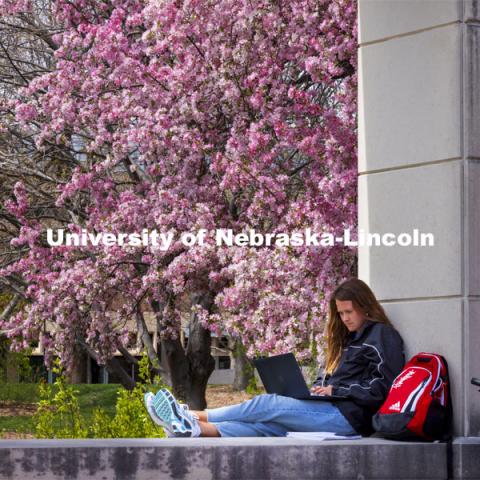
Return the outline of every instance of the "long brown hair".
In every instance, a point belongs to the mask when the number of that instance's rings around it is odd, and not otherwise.
[[[353,307],[365,316],[369,320],[390,325],[392,325],[386,314],[382,306],[380,305],[372,291],[366,283],[356,278],[352,278],[339,285],[333,293],[329,302],[329,315],[327,327],[327,346],[326,373],[332,374],[338,366],[349,331],[341,319],[336,307],[336,300],[347,301],[352,301]]]

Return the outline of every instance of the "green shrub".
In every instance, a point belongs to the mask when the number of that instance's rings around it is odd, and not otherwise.
[[[258,395],[266,392],[265,391],[264,388],[257,385],[257,383],[255,375],[253,375],[250,379],[248,384],[246,388],[245,387],[245,392],[250,395]]]
[[[88,430],[85,426],[78,402],[78,390],[75,390],[73,386],[66,384],[65,378],[61,375],[58,375],[55,384],[55,389],[50,385],[43,382],[40,385],[40,400],[38,409],[34,417],[35,428],[37,438],[86,438],[88,435]]]
[[[94,411],[93,421],[90,427],[90,433],[92,438],[138,438],[155,437],[160,438],[165,436],[162,430],[152,422],[143,404],[143,389],[140,385],[131,392],[123,388],[119,391],[116,406],[116,412],[113,418],[108,415],[101,407]]]
[[[161,438],[165,436],[163,430],[153,423],[144,407],[143,396],[146,391],[154,391],[164,387],[157,376],[152,381],[150,377],[151,365],[147,357],[143,356],[139,363],[140,369],[140,377],[142,381],[131,392],[121,387],[117,394],[114,416],[109,415],[104,408],[96,408],[90,420],[91,424],[87,425],[87,421],[80,411],[78,400],[78,392],[73,386],[66,384],[64,377],[60,373],[57,377],[54,385],[41,384],[39,407],[35,416],[35,429],[37,438],[139,438],[152,437]]]

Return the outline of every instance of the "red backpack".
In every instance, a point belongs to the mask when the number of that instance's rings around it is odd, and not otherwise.
[[[441,355],[421,352],[410,359],[402,371],[395,379],[387,397],[380,409],[373,417],[373,426],[376,431],[387,437],[397,439],[416,438],[420,437],[428,440],[445,439],[449,436],[452,417],[452,410],[448,376],[448,368],[446,360]]]

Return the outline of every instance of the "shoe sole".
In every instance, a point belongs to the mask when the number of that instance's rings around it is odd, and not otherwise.
[[[145,393],[144,396],[144,405],[152,421],[157,425],[164,428],[167,426],[156,413],[153,407],[153,403],[148,401],[149,400],[154,396],[149,393]]]
[[[177,436],[191,437],[193,429],[190,421],[179,413],[177,407],[177,402],[171,393],[167,390],[160,390],[155,396],[152,404],[156,417],[158,418],[167,425],[167,429],[171,431]]]

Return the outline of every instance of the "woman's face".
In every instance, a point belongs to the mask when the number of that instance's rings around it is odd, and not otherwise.
[[[357,331],[362,327],[366,320],[365,315],[359,311],[353,306],[353,302],[351,301],[335,300],[338,313],[342,321],[350,332]]]

